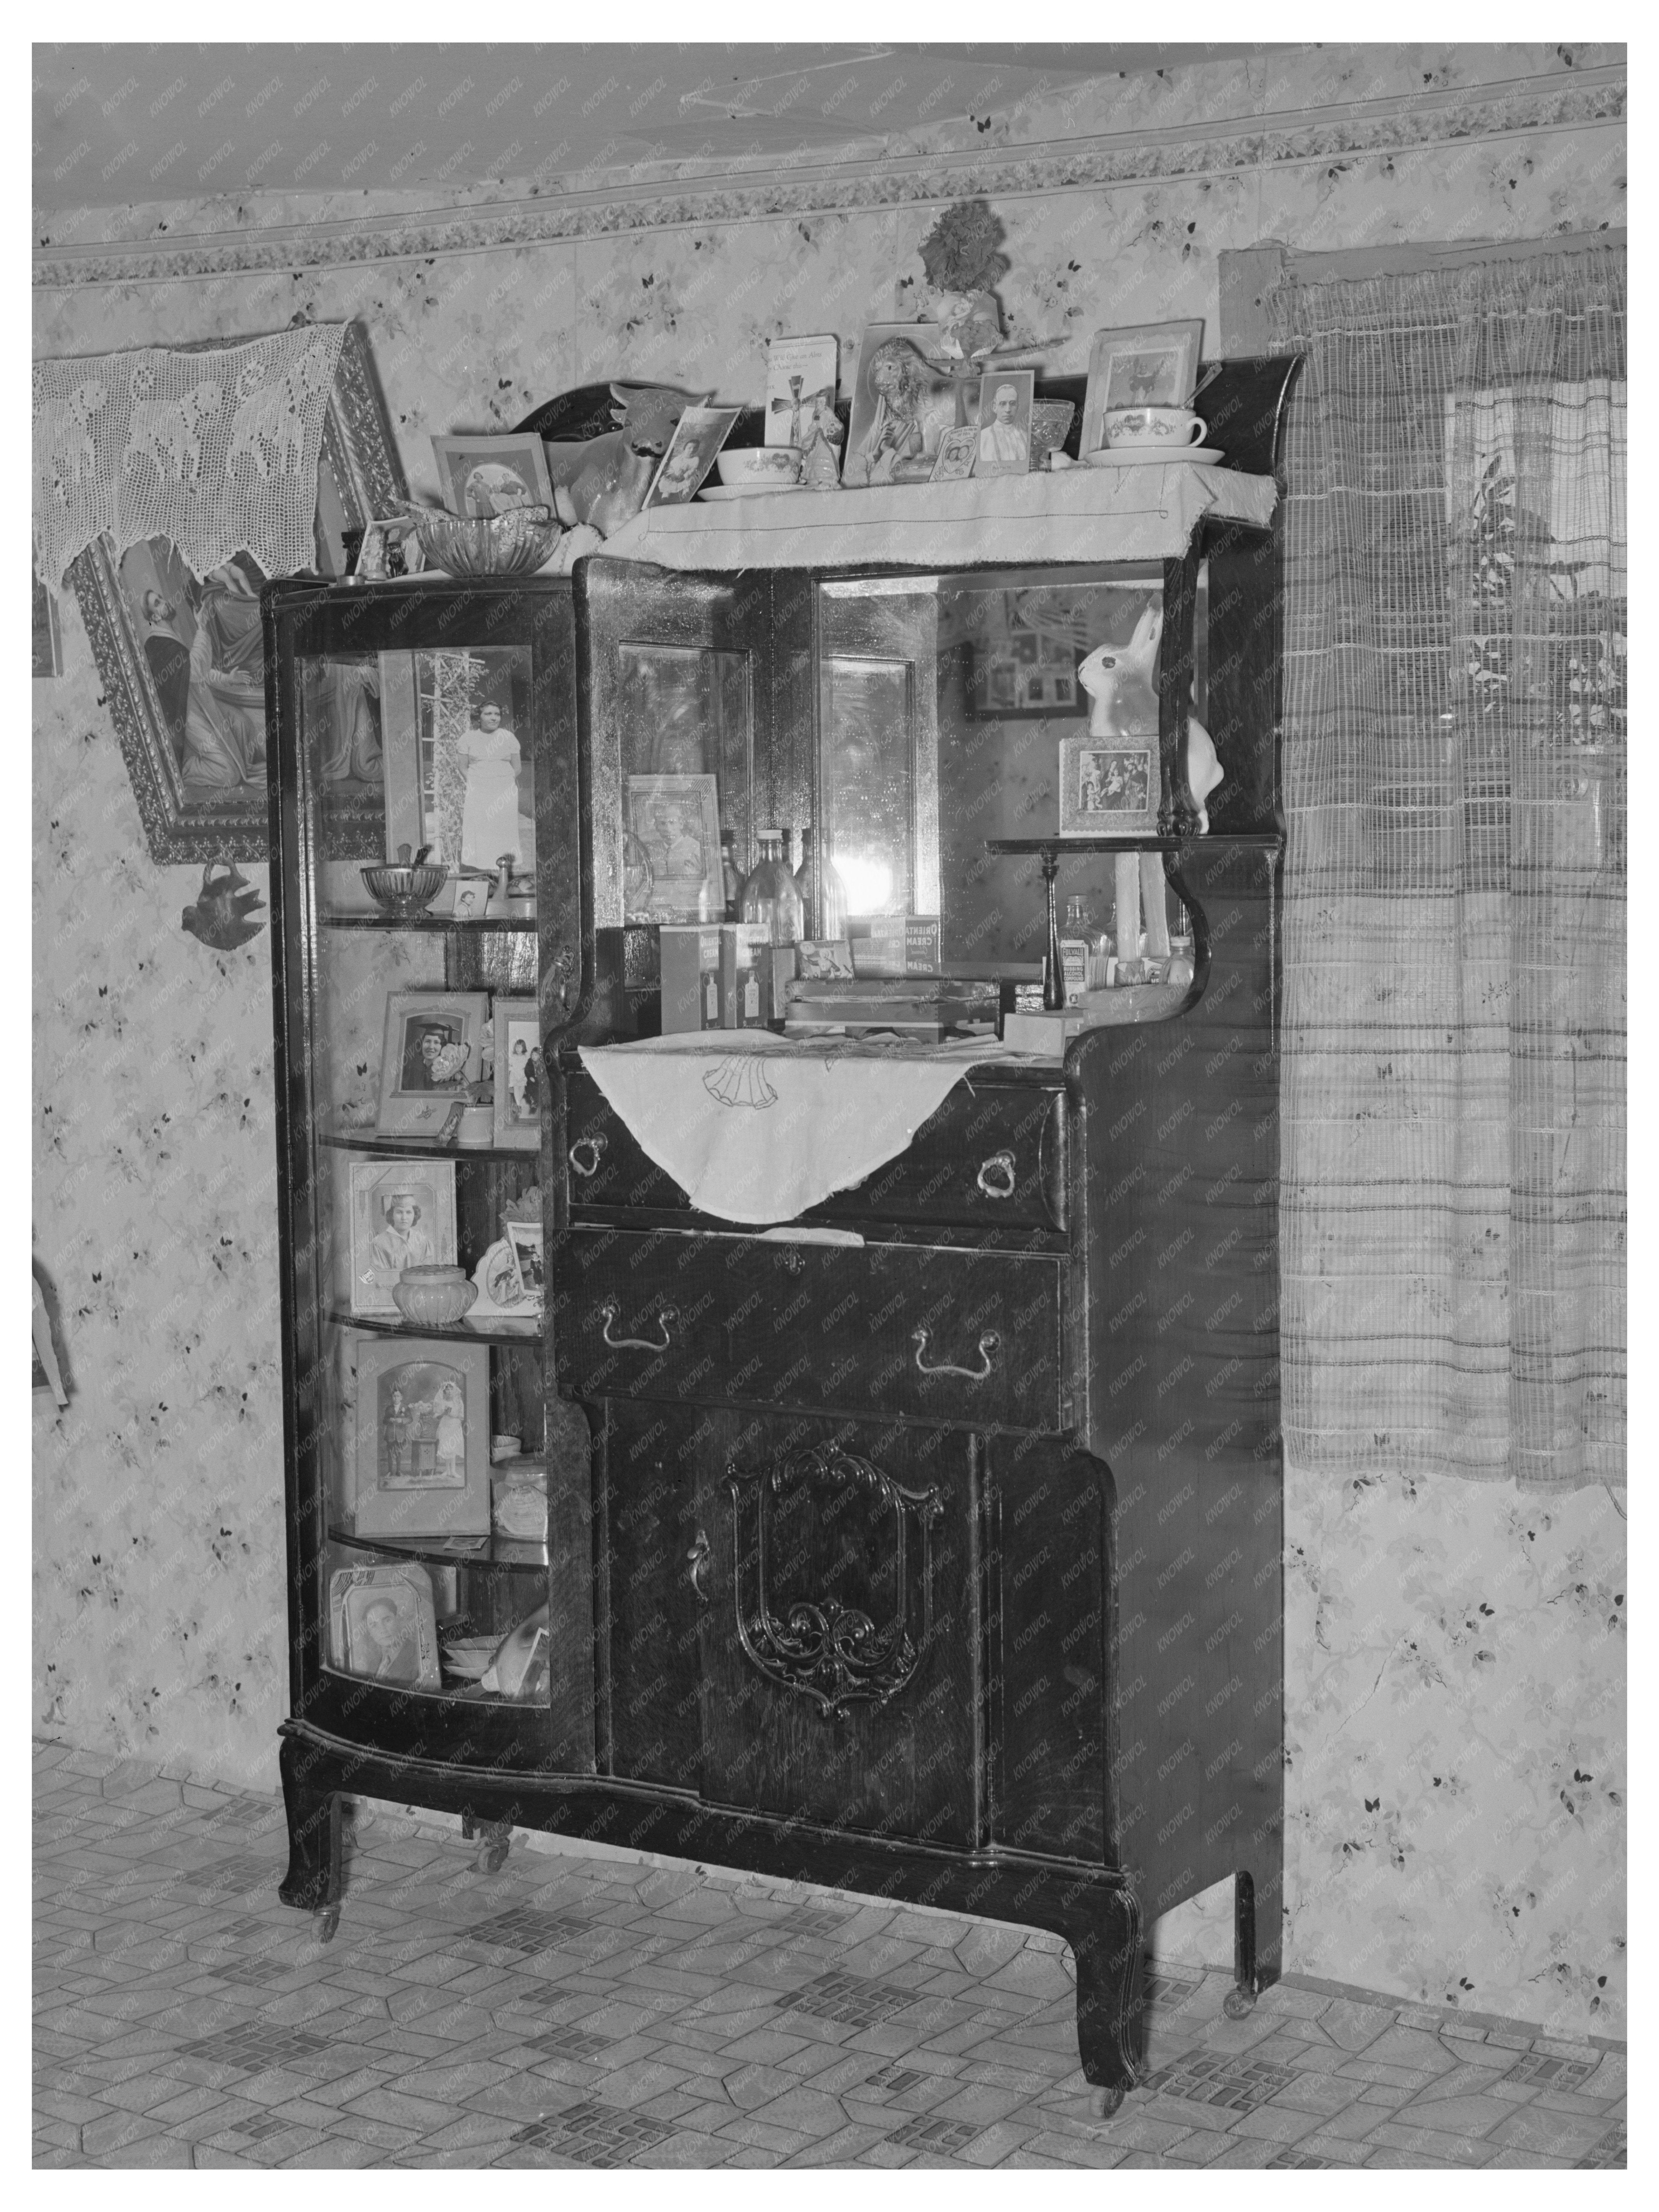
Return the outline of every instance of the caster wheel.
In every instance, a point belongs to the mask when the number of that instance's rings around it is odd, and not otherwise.
[[[1096,2087],[1091,2096],[1091,2116],[1100,2119],[1109,2119],[1119,2111],[1125,2100],[1126,2088],[1122,2084],[1110,2087]]]
[[[491,1844],[483,1859],[483,1869],[486,1874],[492,1875],[498,1874],[505,1865],[508,1856],[509,1845],[505,1840]]]
[[[337,1931],[340,1919],[340,1909],[338,1905],[330,1905],[319,1909],[316,1917],[316,1931],[318,1942],[325,1944],[332,1941]]]
[[[1234,2020],[1243,2020],[1254,2010],[1257,1995],[1252,1990],[1236,1986],[1230,1990],[1224,1999],[1223,2009],[1226,2017]]]

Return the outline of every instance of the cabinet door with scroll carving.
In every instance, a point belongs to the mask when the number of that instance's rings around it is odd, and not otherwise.
[[[847,1829],[971,1845],[984,1828],[980,1444],[972,1436],[923,1429],[714,1416],[696,1455],[696,1574],[702,1668],[704,1798]]]

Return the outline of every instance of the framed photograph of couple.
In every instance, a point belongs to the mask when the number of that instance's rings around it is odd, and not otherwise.
[[[454,515],[475,519],[489,518],[520,506],[554,506],[553,488],[542,440],[537,434],[521,433],[476,437],[434,435],[432,442],[444,506]]]
[[[495,1042],[494,1140],[497,1148],[537,1152],[540,1146],[543,1105],[546,1089],[538,1007],[535,998],[495,998],[492,1018]]]
[[[405,1538],[487,1534],[489,1528],[489,1352],[487,1346],[419,1337],[361,1335],[355,1350],[356,1458],[354,1529],[359,1537]]]
[[[483,1030],[489,1016],[489,1000],[487,994],[412,990],[387,994],[376,1128],[382,1133],[437,1135],[455,1103],[481,1076]]]
[[[1188,406],[1196,383],[1204,319],[1096,332],[1091,349],[1079,453],[1085,459],[1103,444],[1103,418],[1107,410],[1133,406]]]
[[[106,534],[95,538],[70,563],[65,580],[76,598],[153,859],[159,866],[270,857],[264,659],[258,593],[267,579],[251,556],[240,551],[198,578],[169,538],[151,536],[120,550]],[[347,576],[369,522],[398,509],[408,490],[361,325],[348,325],[324,423],[316,481],[313,532],[317,572],[327,578]],[[319,763],[331,800],[324,816],[329,859],[374,859],[381,854],[381,775],[377,715],[369,708],[359,715],[361,689],[321,687],[303,705],[319,736]],[[234,353],[218,343],[176,349],[194,354]],[[234,362],[216,372],[229,390],[237,385]]]

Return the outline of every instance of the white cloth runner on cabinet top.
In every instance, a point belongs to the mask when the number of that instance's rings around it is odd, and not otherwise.
[[[918,1129],[975,1064],[1024,1059],[988,1037],[945,1044],[787,1039],[770,1031],[709,1032],[580,1048],[582,1064],[647,1156],[685,1189],[697,1210],[747,1225],[787,1222],[866,1176],[906,1149]]]

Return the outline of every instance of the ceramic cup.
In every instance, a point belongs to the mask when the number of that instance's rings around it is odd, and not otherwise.
[[[716,465],[722,485],[753,488],[799,482],[803,459],[801,449],[792,446],[772,446],[724,451],[718,455]]]
[[[1168,450],[1202,443],[1207,428],[1202,419],[1188,410],[1166,406],[1141,406],[1107,410],[1102,421],[1105,444],[1114,449],[1162,448]]]

